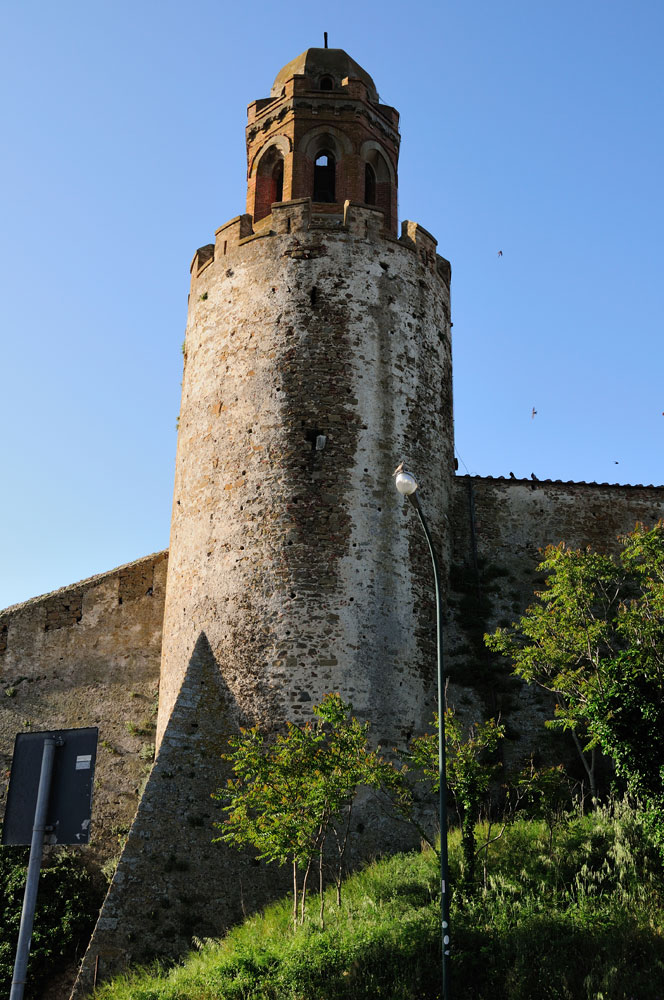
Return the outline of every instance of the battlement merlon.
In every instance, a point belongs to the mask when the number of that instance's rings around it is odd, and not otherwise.
[[[437,241],[424,227],[410,220],[403,220],[401,227],[401,235],[398,240],[384,228],[384,212],[372,206],[348,201],[343,204],[343,214],[334,206],[324,206],[328,210],[321,214],[309,197],[272,204],[270,215],[260,221],[255,229],[250,214],[238,215],[215,231],[215,244],[207,244],[196,251],[191,264],[192,286],[199,276],[216,260],[221,259],[251,240],[320,230],[326,233],[345,234],[377,242],[384,240],[410,249],[417,254],[423,266],[432,271],[449,287],[451,276],[451,264],[436,252]]]

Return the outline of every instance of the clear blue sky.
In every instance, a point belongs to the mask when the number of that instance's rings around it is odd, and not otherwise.
[[[0,80],[4,103],[1,177],[2,441],[0,508],[0,608],[168,546],[189,263],[196,247],[211,241],[215,228],[244,210],[246,104],[267,94],[279,68],[328,32],[331,46],[344,48],[373,75],[382,99],[401,112],[400,217],[418,221],[434,234],[453,267],[454,389],[460,471],[496,475],[662,484],[664,420],[662,325],[664,10],[661,0],[558,0],[476,0],[305,3],[125,0],[27,0],[4,7],[0,27]]]

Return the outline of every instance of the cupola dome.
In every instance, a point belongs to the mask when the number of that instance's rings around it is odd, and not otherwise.
[[[379,97],[372,77],[342,49],[330,48],[309,48],[283,67],[276,76],[271,92],[272,97],[280,97],[287,80],[295,76],[303,76],[309,78],[312,89],[328,89],[337,90],[342,88],[344,80],[348,78],[361,80],[366,87],[370,101],[378,103]]]

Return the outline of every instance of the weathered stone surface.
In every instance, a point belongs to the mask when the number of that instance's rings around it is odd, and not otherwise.
[[[167,553],[162,552],[0,612],[0,767],[0,802],[4,803],[16,732],[99,726],[99,739],[93,808],[92,841],[80,851],[88,864],[98,866],[120,852],[118,840],[126,833],[134,815],[142,782],[152,759],[167,560]]]
[[[219,818],[219,806],[209,796],[225,780],[220,759],[230,734],[237,731],[234,701],[224,682],[205,635],[199,635],[155,763],[141,799],[140,805],[81,969],[72,997],[83,997],[100,981],[131,963],[145,963],[157,957],[177,957],[190,948],[193,936],[204,939],[288,890],[287,874],[256,862],[251,856],[212,843],[214,820]]]
[[[204,631],[243,719],[274,725],[288,718],[305,717],[328,690],[342,690],[361,714],[370,715],[383,741],[395,741],[422,725],[431,708],[429,686],[436,657],[431,647],[433,605],[429,587],[427,555],[415,520],[393,489],[392,472],[402,457],[428,472],[426,500],[433,524],[441,524],[449,503],[452,474],[449,289],[436,270],[435,240],[411,223],[403,243],[370,231],[378,211],[348,204],[342,230],[322,233],[297,206],[274,206],[277,219],[293,211],[290,233],[232,241],[224,228],[225,251],[193,278],[177,459],[165,622],[158,742],[167,722],[198,635]],[[399,692],[399,712],[395,715],[395,690]]]
[[[461,476],[455,479],[450,519],[453,537],[453,569],[450,586],[450,604],[446,634],[447,664],[453,679],[449,693],[450,700],[471,717],[501,712],[511,738],[504,747],[507,764],[521,762],[547,745],[544,720],[552,717],[552,703],[537,690],[510,678],[508,661],[489,654],[482,641],[483,633],[510,623],[531,603],[534,590],[542,581],[535,570],[544,547],[564,541],[569,547],[583,548],[589,545],[600,551],[615,552],[619,547],[618,537],[633,529],[637,520],[651,526],[664,516],[664,487],[603,484],[522,480]]]

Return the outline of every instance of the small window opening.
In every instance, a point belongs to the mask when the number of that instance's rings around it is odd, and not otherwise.
[[[364,200],[366,204],[372,205],[376,205],[376,175],[372,166],[368,162],[365,165],[365,195]]]
[[[273,192],[273,202],[281,202],[283,199],[283,188],[284,166],[284,161],[280,158],[276,162],[272,172]]]
[[[334,89],[334,82],[332,77],[328,76],[325,76],[320,79],[319,88],[321,90],[330,90]]]
[[[325,151],[318,154],[315,161],[314,170],[314,191],[313,198],[314,202],[333,203],[335,200],[335,157],[330,153]]]

